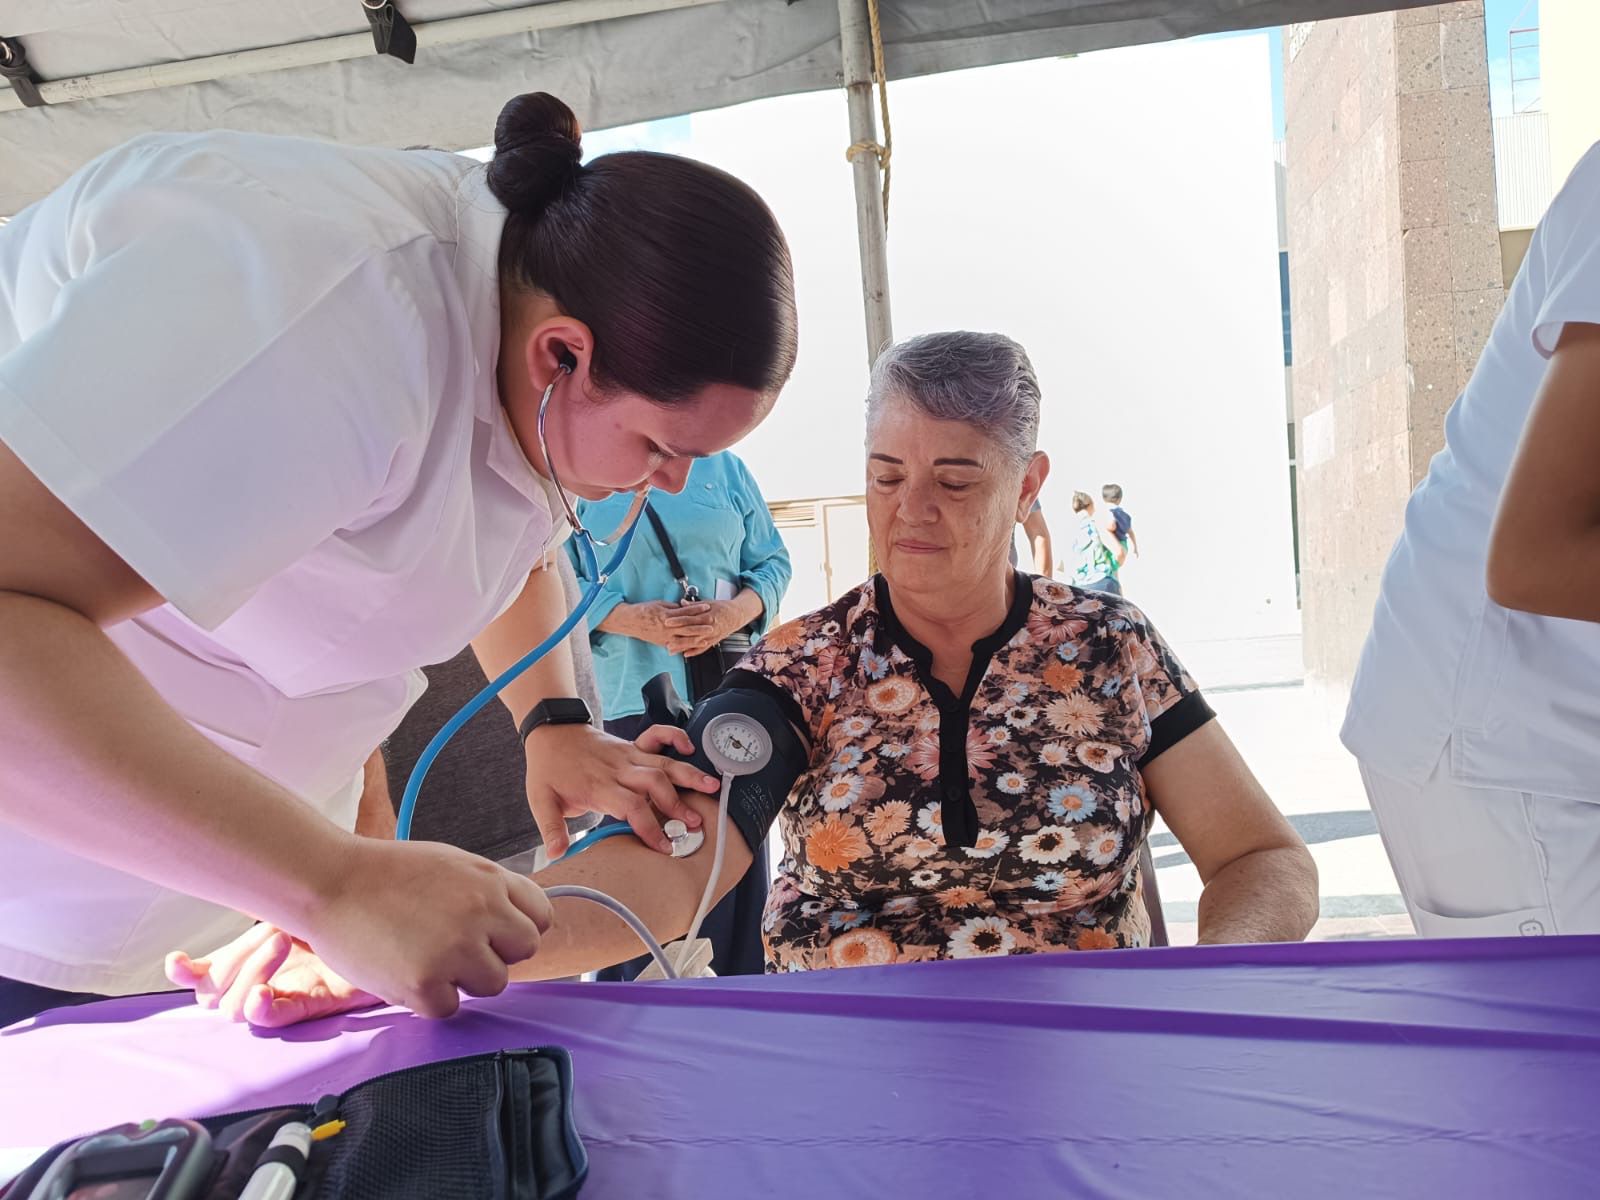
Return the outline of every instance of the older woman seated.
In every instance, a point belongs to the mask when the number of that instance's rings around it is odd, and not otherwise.
[[[774,629],[727,678],[714,705],[781,712],[794,728],[792,766],[773,805],[737,793],[719,892],[732,888],[776,818],[786,853],[763,920],[770,969],[787,970],[1144,945],[1151,925],[1140,891],[1139,850],[1159,812],[1201,874],[1200,942],[1300,940],[1317,917],[1317,872],[1304,844],[1267,797],[1169,647],[1131,603],[1011,569],[1007,553],[1015,523],[1031,509],[1049,469],[1036,445],[1041,393],[1023,348],[1001,336],[954,332],[917,338],[888,350],[873,371],[867,418],[867,508],[880,573],[827,607]],[[686,860],[667,859],[630,838],[613,838],[539,873],[538,883],[598,886],[636,910],[663,941],[684,934],[712,867],[711,845]],[[615,917],[580,902],[557,900],[557,919],[538,956],[512,971],[522,979],[569,975],[632,957],[638,944]],[[716,838],[712,798],[690,796]]]

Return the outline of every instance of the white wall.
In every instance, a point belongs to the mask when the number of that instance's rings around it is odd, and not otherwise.
[[[1128,570],[1127,587],[1172,638],[1196,640],[1295,630],[1267,36],[1263,35],[1113,51],[906,81],[890,88],[896,147],[890,214],[891,282],[896,336],[956,327],[1004,331],[1028,347],[1046,392],[1042,444],[1055,465],[1044,496],[1047,515],[1065,537],[1074,487],[1097,495],[1102,482],[1121,482],[1148,557]],[[776,99],[693,117],[679,148],[748,179],[775,208],[793,245],[801,309],[801,358],[793,381],[770,421],[739,449],[773,499],[859,492],[866,370],[843,96],[834,93]]]
[[[1538,15],[1541,106],[1549,115],[1552,179],[1557,188],[1564,182],[1577,162],[1600,137],[1600,71],[1595,64],[1600,45],[1600,5],[1593,0],[1542,0]]]

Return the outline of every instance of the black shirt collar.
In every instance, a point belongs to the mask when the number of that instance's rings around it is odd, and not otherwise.
[[[1014,593],[1007,614],[997,630],[973,643],[973,675],[980,677],[995,653],[1011,639],[1025,624],[1034,599],[1034,576],[1013,569]],[[887,653],[889,645],[896,645],[931,678],[932,651],[908,633],[894,611],[889,585],[885,577],[880,573],[874,576],[875,601],[879,616],[877,653]]]

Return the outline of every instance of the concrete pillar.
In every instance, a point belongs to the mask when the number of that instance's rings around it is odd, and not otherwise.
[[[1401,527],[1405,501],[1443,441],[1443,416],[1469,374],[1503,300],[1482,2],[1473,1],[1296,26],[1284,38],[1288,232],[1305,653],[1308,678],[1336,701],[1346,691],[1370,621],[1382,567]]]

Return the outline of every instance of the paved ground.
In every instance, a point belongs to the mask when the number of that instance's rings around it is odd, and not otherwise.
[[[1227,643],[1202,643],[1177,647],[1190,671],[1200,680],[1223,724],[1266,789],[1303,836],[1316,859],[1321,877],[1322,917],[1312,935],[1315,940],[1407,936],[1413,932],[1380,840],[1354,762],[1337,740],[1337,716],[1321,710],[1301,684],[1299,637],[1274,637]],[[1193,944],[1200,885],[1198,875],[1170,833],[1158,824],[1151,843],[1172,944]]]

